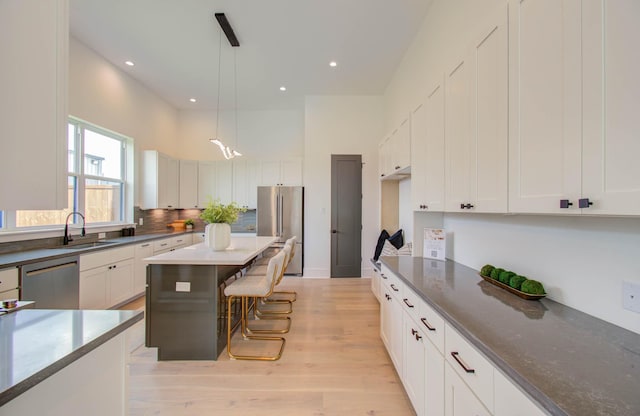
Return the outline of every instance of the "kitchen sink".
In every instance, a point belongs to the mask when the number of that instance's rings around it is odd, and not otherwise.
[[[116,242],[110,241],[96,241],[96,242],[80,244],[63,246],[58,248],[76,250],[93,248],[107,245],[115,243]]]

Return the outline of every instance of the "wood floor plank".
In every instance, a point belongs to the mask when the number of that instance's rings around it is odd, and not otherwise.
[[[370,291],[370,281],[366,279],[317,279],[285,278],[281,290],[296,290],[299,298],[293,305],[291,332],[283,335],[287,340],[282,359],[274,362],[230,361],[225,352],[215,361],[156,361],[156,349],[141,347],[133,352],[130,362],[130,415],[248,415],[259,414],[263,416],[340,415],[415,415],[379,335],[379,304]],[[256,344],[249,344],[236,333],[232,344],[254,349]],[[133,308],[144,308],[144,303],[139,301]]]

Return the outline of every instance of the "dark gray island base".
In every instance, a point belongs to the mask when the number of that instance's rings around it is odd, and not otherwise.
[[[147,268],[147,276],[148,282],[146,302],[146,347],[157,347],[157,360],[216,360],[218,356],[226,348],[226,306],[223,291],[226,280],[233,279],[234,274],[240,270],[239,266],[150,264]],[[188,291],[180,291],[180,284],[188,286]],[[182,289],[187,290],[183,285]]]
[[[640,416],[640,335],[545,298],[538,301],[524,300],[483,280],[473,269],[451,261],[442,262],[414,257],[381,257],[381,262],[403,281],[493,363],[495,367],[508,376],[552,415],[565,415],[582,416],[595,415]]]

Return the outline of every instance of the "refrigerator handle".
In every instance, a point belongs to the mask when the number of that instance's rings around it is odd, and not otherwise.
[[[279,233],[279,237],[282,237],[283,233],[283,213],[284,197],[281,195],[279,196],[280,200],[280,204],[279,217],[280,221],[278,233]]]
[[[278,238],[280,236],[281,220],[281,210],[280,195],[276,195],[276,228],[275,233]]]

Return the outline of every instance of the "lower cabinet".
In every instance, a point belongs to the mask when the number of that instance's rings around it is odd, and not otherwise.
[[[15,267],[8,269],[0,270],[0,300],[19,299],[19,280],[18,269]]]
[[[445,386],[445,416],[491,416],[491,414],[483,405],[473,393],[469,387],[465,384],[448,362],[445,365],[445,378],[444,382]]]
[[[372,272],[371,281],[371,289],[373,293],[380,303],[381,299],[380,292],[381,291],[380,286],[380,282],[381,278],[380,277],[380,273],[376,267],[374,267]]]
[[[135,245],[134,250],[134,274],[133,291],[134,295],[144,293],[146,286],[146,268],[147,264],[142,259],[153,256],[153,246],[152,241]]]
[[[79,256],[80,258],[79,291],[79,309],[107,309],[117,305],[129,299],[134,296],[134,249],[131,245]]]
[[[384,266],[379,273],[380,283],[380,334],[417,415],[422,416],[542,416],[547,414],[502,373],[439,314],[390,270]]]

